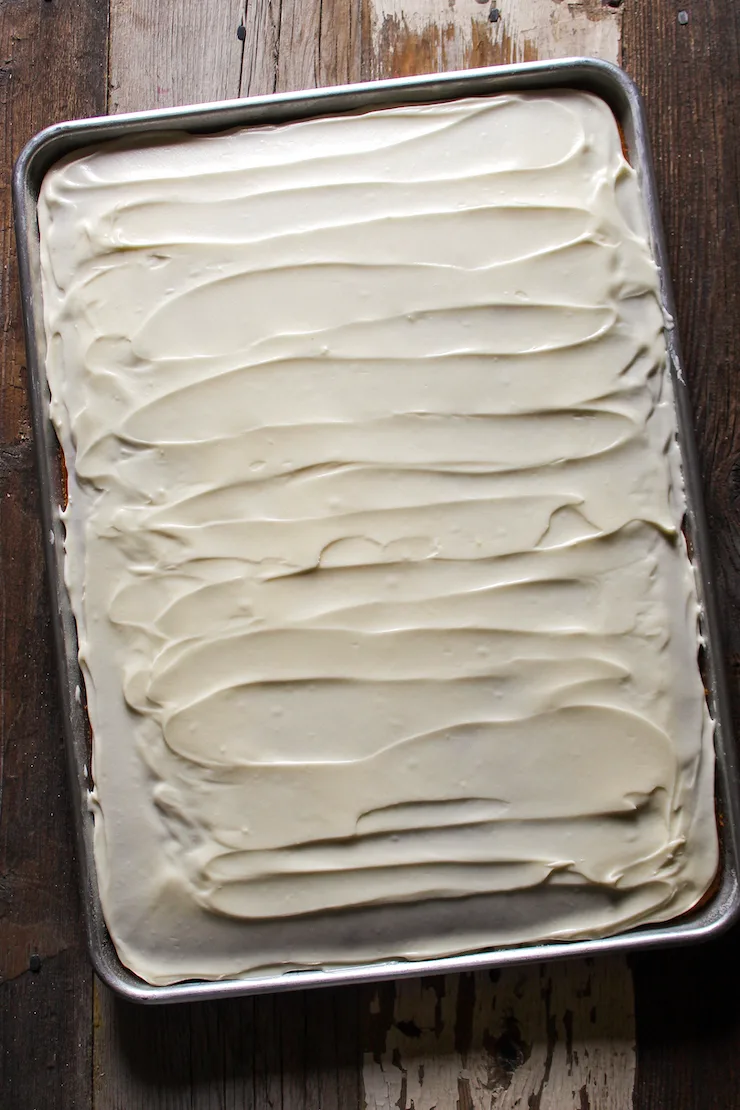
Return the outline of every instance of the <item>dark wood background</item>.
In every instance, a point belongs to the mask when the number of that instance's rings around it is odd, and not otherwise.
[[[375,1034],[366,990],[345,990],[145,1011],[96,992],[82,942],[65,786],[59,714],[51,667],[48,605],[44,586],[24,374],[24,361],[9,190],[12,162],[27,139],[42,126],[63,118],[103,113],[108,103],[108,3],[104,0],[0,0],[0,173],[0,322],[0,1053],[0,1106],[6,1110],[215,1107],[348,1108],[363,1106],[361,1052],[372,1048]],[[646,97],[688,378],[691,390],[732,683],[736,723],[740,720],[740,358],[740,7],[732,0],[641,0],[609,1],[622,9],[622,60]],[[637,1045],[636,1110],[733,1110],[740,1102],[740,931],[698,949],[641,955],[633,960]],[[30,956],[40,956],[40,969],[30,970]]]

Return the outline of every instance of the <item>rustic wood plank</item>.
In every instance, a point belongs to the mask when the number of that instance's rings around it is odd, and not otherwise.
[[[513,1110],[519,1106],[537,1110],[596,1107],[606,1110],[626,1110],[631,1107],[634,1071],[634,1031],[632,986],[621,961],[587,960],[569,964],[540,965],[534,968],[401,982],[389,993],[386,987],[375,993],[370,1009],[378,1016],[370,1048],[365,1057],[364,1082],[367,1110],[392,1110],[397,1107],[425,1110],[458,1106],[467,1110]]]
[[[245,21],[245,54],[241,88],[243,96],[379,78],[543,58],[581,54],[617,60],[620,48],[621,4],[613,7],[600,0],[520,0],[498,3],[473,0],[249,0]]]
[[[123,112],[147,108],[160,108],[202,101],[214,101],[239,96],[244,41],[237,34],[245,13],[245,0],[178,0],[178,4],[164,3],[159,0],[114,0],[110,3],[109,108],[110,112]]]
[[[96,980],[94,994],[93,1110],[189,1110],[193,1105],[193,1064],[202,1069],[205,1060],[211,1071],[216,1059],[208,1049],[196,1051],[191,1037],[192,1007],[174,1006],[152,1009],[122,1002]],[[199,1110],[211,1109],[206,1086],[204,1096],[197,1105]]]
[[[241,77],[240,90],[241,96],[251,96],[268,94],[276,91],[278,67],[281,15],[281,0],[250,0],[247,4],[244,25],[244,57]]]
[[[710,0],[700,5],[655,0],[650,4],[624,5],[624,62],[644,93],[655,160],[659,194],[675,291],[686,376],[690,388],[709,519],[716,582],[722,606],[736,728],[740,719],[740,393],[738,378],[737,337],[740,302],[740,10],[731,0]],[[635,1110],[740,1107],[740,973],[738,969],[739,929],[703,948],[645,955],[634,961],[638,1054]],[[684,11],[689,21],[679,23],[678,12]]]
[[[107,7],[77,0],[61,4],[21,0],[0,3],[0,162],[2,177],[0,228],[0,570],[0,1106],[11,1108],[55,1107],[82,1110],[91,1104],[91,975],[82,940],[58,705],[52,678],[48,606],[37,510],[37,486],[32,456],[10,193],[10,169],[22,146],[40,128],[64,118],[99,113],[104,109]]]
[[[263,1110],[267,1107],[295,1110],[349,1110],[363,1106],[360,1090],[361,1036],[357,1015],[360,991],[323,991],[147,1009],[123,1002],[99,983],[95,984],[94,1110]]]
[[[246,999],[222,1003],[208,1003],[188,1008],[190,1015],[190,1080],[191,1106],[204,1110],[255,1110],[254,1089],[252,1070],[252,1046],[254,1038],[254,1005]],[[123,1102],[123,1107],[128,1110],[129,1103]],[[145,1092],[151,1101],[151,1092]],[[150,1101],[142,1104],[152,1106]]]
[[[319,83],[319,71],[320,29],[322,0],[282,0],[277,60],[276,91],[317,87]]]
[[[665,1107],[671,1110],[732,1110],[740,1105],[740,964],[738,957],[740,930],[735,929],[720,940],[697,948],[643,954],[634,961],[637,1050],[634,1110],[654,1110]]]
[[[303,995],[244,999],[157,1008],[144,1008],[121,1001],[97,981],[95,985],[94,1110],[262,1110],[267,1107],[303,1108],[305,1053],[301,1030],[304,1026]],[[316,1110],[309,1102],[305,1110]]]
[[[318,83],[322,86],[355,82],[366,76],[362,71],[362,43],[363,5],[361,0],[321,0],[321,14],[319,32],[319,58]]]
[[[245,20],[245,47],[241,91],[244,96],[259,95],[276,91],[287,91],[353,82],[363,78],[362,55],[363,0],[248,0]]]
[[[620,5],[612,7],[600,0],[576,0],[566,3],[560,0],[408,0],[367,0],[368,20],[372,42],[370,76],[380,78],[405,73],[432,72],[553,57],[588,55],[614,60],[618,58],[621,15]]]

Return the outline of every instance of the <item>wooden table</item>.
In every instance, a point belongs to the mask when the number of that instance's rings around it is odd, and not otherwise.
[[[0,1106],[6,1110],[204,1110],[279,1107],[289,1110],[433,1110],[512,1108],[527,1110],[675,1110],[740,1108],[740,931],[700,949],[542,966],[526,970],[148,1010],[119,1002],[93,979],[82,942],[38,526],[9,192],[10,166],[28,137],[56,119],[578,52],[621,60],[646,96],[694,409],[732,677],[740,679],[740,385],[738,345],[740,325],[740,7],[729,0],[616,0],[246,0],[0,0],[0,84],[2,164],[0,398]],[[736,718],[740,700],[737,680],[733,683]]]

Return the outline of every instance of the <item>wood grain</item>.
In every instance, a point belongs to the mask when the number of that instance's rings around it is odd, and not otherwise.
[[[736,733],[740,716],[740,384],[738,373],[738,327],[740,308],[740,9],[726,0],[676,4],[655,0],[650,4],[624,4],[624,62],[643,90],[653,145],[660,200],[675,291],[686,377],[690,388],[708,512],[716,580],[728,654]],[[718,942],[702,948],[642,955],[635,962],[638,1044],[635,1110],[729,1110],[740,1105],[740,930],[736,929]],[[678,23],[678,10],[687,12],[688,23]]]
[[[241,89],[243,95],[258,95],[278,91],[287,91],[359,81],[364,75],[362,65],[363,0],[248,0],[245,22],[246,39]]]
[[[451,0],[367,0],[370,32],[372,36],[372,59],[370,76],[380,78],[406,73],[431,72],[546,58],[586,55],[618,60],[621,6],[612,7],[599,0],[575,0],[567,3],[557,0]]]
[[[94,1067],[94,1110],[295,1110],[352,1110],[363,1106],[360,1073],[362,1031],[358,1020],[361,1010],[367,1012],[366,991],[319,991],[221,1002],[147,1009],[119,1001],[98,984],[96,988],[96,1023]]]
[[[58,5],[29,0],[0,3],[0,163],[2,178],[0,229],[0,609],[0,1105],[9,1108],[82,1108],[90,1102],[91,976],[83,944],[73,860],[59,717],[51,676],[49,617],[37,513],[37,492],[26,398],[25,366],[9,188],[12,163],[27,140],[43,126],[67,117],[102,112],[105,101],[107,8],[76,0]],[[28,969],[31,954],[40,958],[40,968],[35,974]]]
[[[110,112],[123,112],[146,108],[160,108],[200,101],[214,101],[239,96],[244,39],[238,37],[238,30],[243,21],[246,0],[178,0],[177,4],[156,0],[114,0],[110,3],[109,106]]]
[[[380,78],[578,54],[618,60],[620,48],[621,3],[613,7],[600,0],[522,0],[497,4],[475,0],[249,0],[245,18],[246,36],[241,88],[243,96]]]
[[[587,1107],[626,1110],[631,1107],[634,1075],[634,1030],[632,985],[621,961],[587,960],[564,964],[544,964],[531,968],[403,982],[382,987],[373,995],[371,1010],[379,1015],[378,1041],[365,1056],[364,1075],[365,1098],[368,1110],[463,1108],[467,1110],[512,1110],[561,1110]]]

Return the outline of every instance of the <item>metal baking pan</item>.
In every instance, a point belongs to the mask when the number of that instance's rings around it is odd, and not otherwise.
[[[603,939],[537,944],[417,962],[397,961],[322,971],[289,972],[249,979],[212,982],[191,981],[169,986],[150,986],[121,965],[107,931],[100,904],[93,853],[93,819],[88,809],[90,730],[80,692],[84,688],[77,660],[76,628],[63,578],[63,529],[58,508],[64,494],[61,454],[49,416],[40,285],[40,253],[36,206],[41,182],[48,169],[63,156],[109,139],[145,137],[174,131],[203,133],[376,108],[522,90],[577,88],[593,92],[609,104],[622,130],[628,158],[638,173],[649,215],[654,253],[660,269],[663,303],[673,317],[674,313],[643,108],[635,84],[617,67],[599,60],[565,59],[276,95],[224,103],[62,123],[44,130],[27,144],[16,165],[12,183],[28,363],[28,377],[41,495],[41,515],[54,618],[53,626],[87,939],[92,964],[104,983],[132,1001],[155,1003],[215,998],[322,985],[356,983],[390,978],[466,971],[560,957],[592,955],[701,941],[722,931],[740,915],[740,800],[708,540],[690,412],[675,327],[666,332],[675,390],[680,442],[688,505],[684,529],[696,565],[704,649],[702,662],[711,712],[716,724],[716,799],[720,841],[720,869],[710,897],[691,913],[666,924],[643,927]]]

